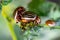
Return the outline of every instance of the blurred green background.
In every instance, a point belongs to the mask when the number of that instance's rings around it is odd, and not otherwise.
[[[60,40],[60,39],[56,37],[60,37],[59,33],[60,35],[60,28],[59,30],[60,26],[60,6],[58,4],[60,3],[54,2],[56,1],[52,2],[47,0],[2,0],[2,3],[0,0],[0,40],[56,40]],[[21,32],[21,30],[18,25],[14,23],[12,16],[13,13],[16,7],[17,8],[19,6],[22,6],[26,8],[26,10],[32,11],[36,13],[37,15],[41,17],[42,24],[41,22],[42,25],[43,23],[44,28],[39,28],[39,27],[35,29],[38,31],[34,31],[34,28],[33,31],[29,30],[28,30],[24,33]],[[52,19],[56,21],[56,27],[55,25],[56,29],[54,29],[50,30],[49,26],[48,29],[45,25],[45,21],[49,19]],[[57,3],[57,4],[56,5],[56,3]],[[57,30],[57,28],[58,28],[58,29]],[[24,35],[25,35],[25,36],[24,37]],[[36,37],[36,35],[37,35],[37,36]],[[55,39],[55,38],[56,38],[57,39]]]
[[[3,17],[1,13],[2,9],[0,9],[0,40],[12,40],[12,38],[10,32],[10,31],[7,24],[5,19]]]

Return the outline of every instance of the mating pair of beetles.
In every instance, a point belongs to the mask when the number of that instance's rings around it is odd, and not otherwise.
[[[17,22],[15,23],[19,23],[20,21],[21,25],[20,27],[22,30],[26,30],[38,25],[39,23],[40,25],[41,21],[40,17],[33,12],[29,11],[26,11],[24,7],[21,6],[15,9],[13,14],[14,18],[14,20]],[[54,26],[54,25],[55,22],[51,20],[50,20],[46,21],[47,26],[48,25],[50,25]],[[53,25],[52,25],[52,24],[53,24]]]

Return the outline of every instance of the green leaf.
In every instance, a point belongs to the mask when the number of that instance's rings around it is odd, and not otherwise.
[[[35,1],[37,0],[32,0],[29,4],[28,6],[29,10],[35,12],[37,15],[42,16],[47,16],[49,11],[51,10],[49,9],[53,6],[51,5],[55,5],[54,4],[50,2],[46,2],[45,0],[39,0]]]
[[[39,6],[41,6],[41,3],[42,5],[45,0],[39,0],[35,1],[37,0],[32,0],[29,4],[28,6],[29,10],[34,12],[39,15],[40,15],[39,12],[40,14],[39,10]]]

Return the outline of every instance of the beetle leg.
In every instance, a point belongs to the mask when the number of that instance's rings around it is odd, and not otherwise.
[[[39,17],[37,17],[36,20],[36,21],[38,25],[41,21]]]

